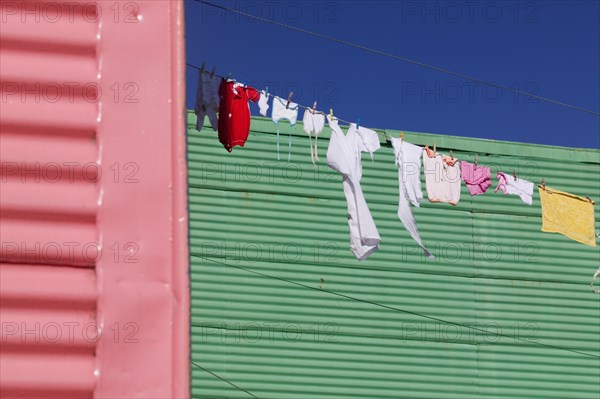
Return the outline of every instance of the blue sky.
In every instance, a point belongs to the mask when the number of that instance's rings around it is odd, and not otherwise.
[[[236,79],[260,89],[269,86],[272,93],[285,97],[292,90],[296,102],[310,106],[316,98],[320,110],[332,108],[341,119],[360,120],[363,126],[575,147],[600,148],[600,116],[590,114],[489,87],[438,72],[206,6],[191,0],[185,0],[187,61],[200,66],[206,60],[208,69],[216,65],[217,74],[231,74]],[[594,0],[572,1],[402,1],[229,1],[207,0],[224,6],[475,77],[595,111],[600,113],[600,2]],[[187,68],[187,108],[193,108],[198,72]],[[252,106],[253,115],[258,115],[257,108]]]

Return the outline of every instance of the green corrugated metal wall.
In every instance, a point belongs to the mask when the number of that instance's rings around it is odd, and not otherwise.
[[[524,205],[518,197],[489,192],[472,199],[464,186],[458,207],[425,202],[415,213],[422,238],[437,259],[426,261],[397,218],[398,186],[392,148],[383,142],[373,162],[363,156],[363,189],[382,239],[381,250],[360,263],[350,254],[346,207],[340,176],[325,165],[329,128],[319,138],[319,165],[315,170],[310,161],[308,142],[300,123],[293,128],[292,162],[276,162],[274,125],[268,120],[254,117],[247,145],[227,154],[210,128],[196,131],[194,113],[188,113],[190,234],[192,306],[191,361],[260,398],[284,399],[379,398],[558,398],[600,398],[600,296],[591,293],[589,283],[600,261],[599,249],[580,244],[560,235],[541,232],[540,202],[536,187],[533,206]],[[542,146],[407,132],[406,140],[419,145],[436,143],[440,152],[452,148],[456,157],[472,161],[476,151],[480,163],[538,182],[545,178],[548,186],[600,200],[600,151]],[[247,398],[252,396],[192,365],[192,393],[194,398]],[[287,158],[287,125],[282,126],[282,155]],[[596,230],[600,231],[600,210],[596,204]]]

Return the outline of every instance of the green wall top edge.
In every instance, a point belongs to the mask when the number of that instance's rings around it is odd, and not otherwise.
[[[562,161],[571,161],[600,164],[600,149],[575,148],[529,143],[495,140],[430,133],[413,132],[405,130],[405,138],[412,143],[419,145],[427,145],[432,146],[434,142],[439,149],[450,149],[468,151],[481,154],[495,154],[543,159],[554,159]],[[276,126],[272,123],[270,118],[252,116],[252,131],[275,134]],[[192,129],[195,127],[197,118],[192,110],[187,110],[187,126]],[[393,137],[399,137],[399,130],[371,128],[377,131]],[[303,135],[303,130],[295,128],[293,135]],[[211,130],[208,120],[204,120],[204,127]],[[290,131],[283,127],[282,134],[287,135]],[[385,139],[381,136],[381,142],[385,144]],[[302,125],[301,120],[296,125]]]

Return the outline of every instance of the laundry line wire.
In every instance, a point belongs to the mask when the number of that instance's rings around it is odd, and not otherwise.
[[[560,101],[555,100],[490,81],[481,79],[468,75],[407,58],[365,46],[353,43],[330,36],[307,30],[266,18],[261,17],[202,0],[194,0],[195,2],[220,9],[226,11],[234,13],[296,31],[338,43],[347,46],[357,48],[361,50],[399,60],[411,64],[439,72],[456,77],[514,93],[557,105],[566,107],[594,115],[600,116],[600,112],[595,111]]]
[[[312,107],[300,104],[293,102],[299,107],[309,111],[314,112]],[[334,115],[334,119],[349,125],[356,122],[351,122],[340,118]],[[201,67],[188,62],[187,61],[186,65],[197,70],[201,70]],[[273,99],[278,98],[286,100],[282,98],[271,93],[263,93],[268,97],[272,97]],[[374,130],[378,135],[382,135],[387,141],[390,137],[385,133],[379,132]],[[315,110],[314,114],[320,114],[325,116],[329,114],[322,111],[317,111]],[[213,75],[225,79],[230,79],[229,77],[223,76],[216,73]]]
[[[385,304],[380,303],[366,299],[362,299],[338,292],[329,290],[324,288],[317,288],[309,285],[249,269],[195,254],[191,253],[189,256],[210,261],[220,265],[240,270],[266,278],[269,278],[314,291],[326,293],[349,300],[366,304],[397,312],[408,314],[433,321],[467,329],[469,330],[492,335],[502,338],[507,338],[546,348],[561,350],[593,358],[600,359],[600,356],[580,351],[573,349],[544,343],[506,334],[499,332],[490,332],[489,330],[447,320],[441,318],[420,313]]]
[[[391,140],[391,136],[389,136],[387,132],[380,132],[376,130],[372,130],[377,134],[382,137],[389,143]],[[347,124],[350,125],[354,123],[340,118],[334,115],[334,119]],[[188,62],[187,61],[186,65],[197,70],[201,70],[201,67],[198,66]],[[301,104],[297,104],[298,107],[303,108],[312,112],[312,107],[303,105]],[[215,73],[214,72],[214,76],[216,76],[225,79],[229,79],[231,78]],[[275,99],[276,97],[281,99],[281,97],[276,96],[271,93],[265,93],[268,97],[272,97]],[[545,189],[546,184],[543,178],[539,184]],[[315,111],[315,115],[316,114],[328,115],[322,111]],[[435,149],[435,139],[433,142],[433,146]],[[502,169],[499,170],[502,171]]]
[[[380,132],[376,130],[372,130],[376,133],[384,138],[388,143],[392,138],[385,132]],[[334,116],[334,119],[339,120],[337,121],[343,122],[349,125],[355,123]],[[190,67],[200,71],[202,68],[195,65],[191,63],[187,62],[186,65]],[[307,106],[300,104],[296,104],[300,107],[312,112],[312,107]],[[214,73],[214,77],[215,76],[225,79],[230,79],[220,74]],[[266,95],[274,98],[279,97],[267,92]],[[539,183],[545,188],[545,179],[541,179],[543,180]],[[315,114],[321,114],[326,115],[323,111],[315,111]],[[435,140],[433,143],[435,149]]]

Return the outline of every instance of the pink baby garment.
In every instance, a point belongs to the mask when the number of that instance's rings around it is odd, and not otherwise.
[[[471,195],[472,196],[484,194],[491,185],[491,172],[489,167],[483,167],[475,165],[465,161],[461,161],[461,168],[462,178],[466,185]]]

